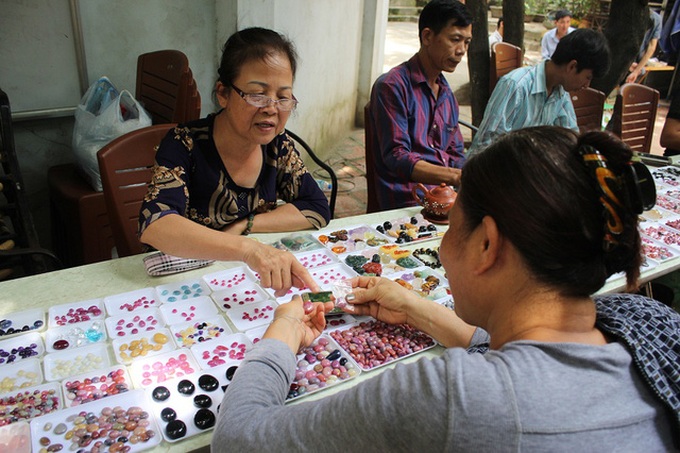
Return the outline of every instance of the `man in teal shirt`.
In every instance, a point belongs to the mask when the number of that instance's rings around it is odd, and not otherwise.
[[[588,87],[593,78],[603,76],[609,69],[609,49],[605,38],[602,33],[589,29],[578,29],[561,39],[551,59],[534,66],[518,68],[500,79],[493,92],[485,110],[484,117],[468,153],[468,158],[486,148],[495,138],[508,132],[532,126],[547,125],[560,126],[578,131],[574,109],[568,92]]]

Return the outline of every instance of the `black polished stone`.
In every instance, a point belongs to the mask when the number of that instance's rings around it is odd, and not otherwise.
[[[214,426],[216,417],[212,411],[208,409],[199,409],[194,416],[194,423],[196,427],[202,430],[208,429]]]
[[[219,383],[217,379],[213,376],[208,374],[200,376],[198,383],[199,387],[205,391],[210,392],[215,391],[219,387]]]
[[[187,428],[184,422],[180,420],[174,420],[167,424],[165,430],[168,437],[173,440],[181,438],[185,436],[187,431]]]
[[[162,386],[158,386],[153,390],[152,394],[152,398],[156,401],[163,401],[167,400],[170,396],[170,392],[166,387]]]
[[[186,379],[179,381],[177,388],[180,393],[186,395],[190,395],[194,393],[195,389],[195,385],[190,381]]]
[[[194,397],[194,404],[196,407],[203,408],[209,408],[212,404],[212,399],[207,395],[203,394],[199,394]]]
[[[235,365],[230,367],[226,370],[226,378],[231,381],[232,380],[235,373],[238,368],[239,367]]]
[[[169,422],[175,420],[177,416],[176,412],[173,408],[167,407],[161,411],[161,419],[166,422]]]

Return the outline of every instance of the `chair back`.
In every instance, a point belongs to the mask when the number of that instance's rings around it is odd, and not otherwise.
[[[102,180],[103,190],[115,245],[120,257],[143,253],[143,248],[137,237],[138,223],[142,201],[147,192],[155,160],[156,149],[162,139],[175,124],[159,124],[135,130],[114,140],[98,151],[97,156]]]
[[[374,131],[375,127],[370,109],[370,102],[365,105],[364,112],[365,144],[365,158],[367,189],[367,213],[377,212],[380,210],[378,202],[375,180],[375,154],[377,152],[377,138]]]
[[[201,101],[199,93],[185,54],[177,50],[162,50],[143,54],[138,57],[137,66],[136,98],[144,107],[151,116],[153,124],[186,122],[200,118]]]
[[[523,64],[523,56],[521,48],[506,42],[499,42],[494,47],[491,53],[490,76],[490,82],[489,93],[492,93],[498,81],[501,77],[515,69],[520,68]]]
[[[287,129],[285,133],[302,147],[317,165],[327,172],[331,180],[331,184],[329,206],[331,219],[334,219],[334,214],[338,190],[338,179],[333,169],[325,162],[320,159],[306,142],[297,135]]]
[[[604,109],[604,104],[606,96],[603,92],[590,88],[584,88],[570,94],[570,95],[576,115],[577,123],[581,134],[587,131],[602,129],[602,121]]]
[[[621,112],[614,125],[614,132],[635,152],[649,153],[651,146],[659,100],[659,91],[644,85],[630,83],[622,86],[616,100],[615,111]]]

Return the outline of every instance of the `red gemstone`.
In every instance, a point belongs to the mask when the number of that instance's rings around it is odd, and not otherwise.
[[[69,347],[69,343],[68,341],[64,339],[61,339],[54,342],[53,347],[56,350],[61,350],[65,349]]]

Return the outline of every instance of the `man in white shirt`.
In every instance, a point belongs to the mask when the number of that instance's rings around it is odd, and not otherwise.
[[[570,26],[572,17],[570,12],[567,10],[558,10],[555,14],[555,27],[544,34],[541,43],[541,53],[543,60],[550,59],[555,50],[560,39],[572,32],[574,28]]]
[[[496,30],[491,34],[489,36],[489,46],[490,52],[493,51],[494,46],[498,43],[503,41],[503,30],[504,28],[503,17],[499,17]]]

